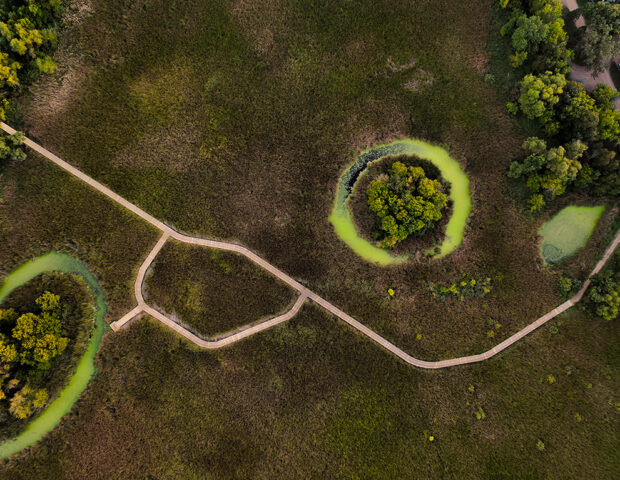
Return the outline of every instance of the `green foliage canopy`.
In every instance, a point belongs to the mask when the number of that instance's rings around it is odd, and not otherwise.
[[[554,135],[559,131],[560,125],[555,115],[554,106],[560,101],[560,97],[566,84],[566,80],[563,74],[555,74],[550,71],[547,71],[540,75],[527,74],[520,83],[521,93],[519,99],[520,108],[525,115],[531,119],[538,119],[541,123],[548,135]]]
[[[609,61],[620,54],[620,5],[607,2],[588,2],[581,9],[587,21],[585,33],[582,39],[576,45],[576,52],[578,60],[584,65],[592,69],[595,74],[603,72],[608,66]]]
[[[594,313],[605,320],[612,320],[617,317],[620,309],[620,275],[612,270],[605,273],[594,278],[588,293],[588,297],[593,309]]]
[[[5,120],[5,114],[8,103],[7,99],[22,87],[23,79],[30,80],[35,72],[52,73],[57,67],[49,55],[57,45],[57,26],[61,12],[61,0],[7,0],[0,3],[0,86],[1,90],[0,113],[0,119]]]
[[[65,349],[69,341],[67,337],[62,336],[61,311],[60,297],[49,292],[44,292],[36,301],[41,310],[38,315],[30,312],[18,316],[12,309],[0,311],[0,319],[4,322],[14,323],[9,340],[5,335],[0,336],[0,360],[6,363],[12,363],[17,362],[22,365],[35,367],[43,370],[50,368],[53,359],[60,355]]]
[[[545,140],[535,137],[530,137],[524,142],[522,147],[528,156],[521,162],[512,162],[507,176],[514,178],[527,177],[527,187],[533,194],[529,199],[530,210],[535,211],[540,210],[545,203],[543,194],[551,198],[564,193],[567,185],[575,180],[582,167],[579,160],[588,147],[577,139],[563,146],[548,148]]]
[[[510,18],[501,30],[501,35],[511,35],[511,43],[514,53],[510,58],[511,63],[514,68],[525,66],[530,73],[538,74],[549,70],[557,73],[566,74],[569,70],[568,63],[572,56],[572,52],[566,48],[567,41],[562,14],[561,3],[555,0],[534,0],[526,3],[524,11],[516,4]]]
[[[423,234],[437,222],[442,216],[441,210],[447,205],[447,196],[442,190],[442,185],[438,180],[428,178],[423,168],[418,166],[408,166],[396,160],[388,170],[388,179],[374,179],[367,190],[368,204],[370,209],[376,216],[380,224],[379,228],[383,235],[382,247],[386,248],[391,247],[413,235],[419,236]]]

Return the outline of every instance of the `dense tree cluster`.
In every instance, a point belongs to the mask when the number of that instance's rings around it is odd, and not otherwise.
[[[40,310],[37,314],[29,312],[20,315],[12,309],[0,310],[0,400],[6,399],[11,395],[9,411],[18,418],[23,419],[33,413],[34,409],[43,406],[47,398],[47,391],[43,389],[36,389],[26,385],[17,392],[16,387],[20,384],[19,376],[23,377],[25,372],[32,370],[46,371],[50,369],[54,360],[64,352],[70,339],[62,334],[62,307],[59,296],[46,291],[35,300]],[[14,370],[21,370],[18,376],[13,376]]]
[[[510,2],[501,1],[501,5],[513,9],[501,33],[510,36],[514,54],[510,57],[513,67],[521,69],[524,75],[519,85],[517,101],[508,103],[508,110],[514,114],[521,113],[531,120],[537,121],[546,138],[542,139],[535,137],[526,140],[523,147],[527,156],[523,160],[512,163],[508,175],[513,178],[525,178],[532,194],[528,201],[531,211],[540,210],[547,201],[563,193],[572,185],[599,195],[618,195],[619,189],[620,167],[617,156],[620,133],[620,112],[614,108],[613,102],[618,92],[606,85],[601,84],[589,95],[581,83],[567,80],[568,64],[573,54],[566,46],[567,39],[561,14],[561,2],[557,0],[514,0]],[[588,14],[594,19],[604,7],[587,7]],[[614,18],[605,20],[614,25]]]
[[[535,0],[519,2],[518,0],[514,0],[510,3],[512,13],[508,21],[501,29],[502,35],[510,35],[514,54],[510,56],[511,65],[516,68],[526,66],[529,71],[535,74],[551,71],[562,74],[568,73],[569,69],[568,62],[573,55],[567,48],[567,38],[562,17],[562,6],[560,1],[550,0]]]
[[[592,283],[588,291],[588,299],[591,310],[598,316],[606,320],[612,320],[618,317],[620,310],[620,268],[620,257],[617,253],[612,260],[612,263],[604,271],[593,278]]]
[[[608,2],[588,2],[580,9],[586,20],[586,26],[584,34],[575,45],[577,61],[582,64],[592,69],[597,75],[606,69],[610,59],[620,55],[620,4],[615,4]]]
[[[387,178],[380,178],[373,180],[367,190],[368,204],[371,211],[375,214],[379,224],[378,228],[383,238],[381,244],[384,248],[391,247],[411,236],[419,236],[423,234],[437,222],[442,216],[441,210],[447,206],[447,196],[442,190],[442,185],[438,180],[428,178],[423,168],[418,166],[408,166],[397,160],[389,168]]]
[[[61,0],[6,0],[0,4],[0,85],[5,100],[12,93],[20,88],[24,82],[30,80],[34,72],[50,73],[54,71],[55,64],[49,55],[57,43],[57,26],[61,11]],[[4,119],[2,109],[0,116]]]
[[[578,140],[574,140],[566,145],[553,148],[548,148],[545,141],[536,137],[530,137],[523,143],[523,148],[528,155],[522,162],[512,162],[508,175],[512,178],[526,177],[527,188],[532,194],[528,202],[532,211],[540,210],[544,206],[545,201],[541,192],[545,192],[552,198],[563,194],[568,184],[574,181],[582,168],[582,165],[579,160],[588,147]]]
[[[11,99],[22,91],[25,86],[39,73],[51,73],[55,70],[56,66],[50,55],[58,42],[57,27],[61,13],[62,0],[2,0],[0,4],[0,120],[6,120],[6,112],[9,107]],[[0,140],[0,160],[10,159],[15,160],[23,159],[24,155],[12,138]]]

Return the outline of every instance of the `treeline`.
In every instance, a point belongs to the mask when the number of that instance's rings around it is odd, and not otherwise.
[[[25,85],[29,84],[38,73],[51,73],[57,68],[50,55],[56,46],[58,41],[57,28],[61,13],[61,0],[4,0],[0,5],[0,86],[2,90],[0,108],[0,118],[5,119],[6,110],[12,97],[21,92]]]
[[[509,112],[516,115],[521,114],[538,123],[542,136],[527,139],[523,146],[526,156],[522,160],[513,162],[508,173],[511,178],[524,178],[530,194],[528,205],[532,211],[540,210],[550,200],[565,193],[570,188],[584,189],[595,195],[620,195],[620,159],[618,155],[618,143],[620,139],[620,112],[614,109],[613,100],[619,93],[606,85],[600,85],[589,95],[582,84],[567,79],[573,53],[567,46],[567,39],[560,0],[500,0],[500,5],[510,11],[509,18],[500,31],[503,36],[509,37],[513,53],[510,57],[511,66],[523,72],[515,101],[507,104]]]
[[[13,107],[13,101],[39,73],[52,73],[56,66],[50,55],[57,45],[58,39],[58,25],[61,14],[62,0],[1,0],[0,5],[0,119],[5,121],[7,110]],[[23,160],[26,154],[19,148],[23,141],[23,134],[19,133],[15,135],[8,135],[0,137],[0,161],[11,160]]]

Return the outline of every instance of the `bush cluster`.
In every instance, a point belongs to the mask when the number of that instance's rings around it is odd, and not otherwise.
[[[519,85],[517,102],[508,102],[508,111],[514,114],[520,113],[539,124],[545,138],[531,137],[522,144],[527,157],[512,163],[508,175],[513,178],[523,177],[531,194],[528,203],[531,211],[539,211],[548,200],[563,194],[571,186],[589,189],[593,194],[608,195],[620,195],[620,162],[617,155],[620,138],[620,112],[614,108],[613,101],[619,92],[602,83],[589,95],[581,83],[568,80],[569,62],[574,55],[568,48],[560,0],[501,1],[502,6],[511,9],[510,17],[501,30],[502,35],[510,36],[513,53],[510,59],[512,67],[522,70],[524,75]]]
[[[468,276],[464,276],[461,280],[449,284],[437,284],[429,282],[427,286],[433,297],[443,300],[450,298],[454,298],[461,301],[467,298],[482,297],[490,293],[493,284],[493,280],[490,276],[478,278]]]
[[[590,309],[598,316],[605,320],[613,320],[618,317],[620,310],[620,271],[618,268],[620,261],[617,253],[612,263],[605,271],[599,274],[592,279],[592,283],[588,291],[588,301]]]

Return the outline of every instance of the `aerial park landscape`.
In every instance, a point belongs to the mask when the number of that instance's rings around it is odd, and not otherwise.
[[[282,4],[47,1],[10,1],[0,9],[3,71],[0,270],[0,475],[15,478],[303,478],[559,478],[609,477],[619,467],[614,445],[618,424],[617,320],[620,298],[618,265],[620,168],[617,157],[620,127],[613,57],[620,55],[620,8],[611,2],[481,1],[468,6],[391,2],[382,5],[323,2]]]

